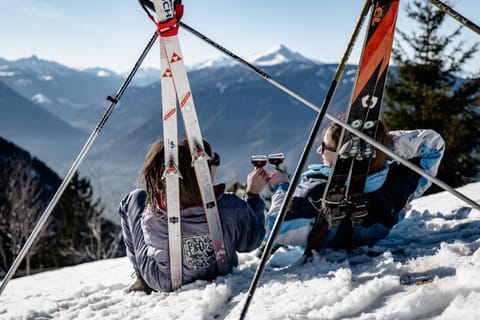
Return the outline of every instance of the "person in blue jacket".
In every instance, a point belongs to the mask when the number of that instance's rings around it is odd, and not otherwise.
[[[329,247],[347,249],[363,245],[373,245],[379,240],[387,236],[391,228],[403,219],[411,201],[424,193],[432,185],[429,181],[396,161],[389,160],[383,152],[376,150],[376,157],[372,159],[364,191],[368,201],[367,216],[361,225],[357,225],[353,230],[347,225],[352,223],[347,217],[337,228],[329,228],[328,223],[323,222],[321,229],[310,233],[314,222],[322,205],[322,198],[331,168],[334,163],[342,128],[332,121],[323,133],[323,140],[316,152],[323,157],[323,164],[309,165],[307,171],[303,173],[300,181],[287,208],[287,213],[275,240],[277,245],[305,246],[319,250]],[[432,176],[436,175],[445,147],[442,137],[433,130],[388,131],[384,123],[380,121],[375,139],[386,146],[401,158],[410,160]],[[269,184],[274,190],[270,209],[267,215],[267,234],[271,230],[279,212],[289,186],[288,179],[284,172],[277,170],[271,174]],[[345,233],[339,230],[350,230]],[[319,231],[324,235],[314,233]]]
[[[167,292],[172,291],[169,254],[166,197],[165,181],[162,177],[165,171],[164,150],[164,142],[160,139],[151,146],[140,174],[140,182],[145,183],[146,188],[133,190],[121,201],[118,211],[120,215],[124,241],[127,252],[136,276],[136,281],[127,291],[143,291],[148,294],[153,290]],[[187,141],[178,144],[179,160],[178,170],[184,178],[179,179],[182,240],[183,285],[198,280],[211,280],[219,275],[205,213]],[[232,194],[225,193],[225,184],[214,186],[228,263],[230,271],[238,265],[237,252],[248,252],[257,248],[261,243],[265,235],[264,223],[265,219],[265,205],[259,194],[268,182],[268,173],[262,169],[255,169],[247,176],[246,196],[243,200]],[[209,163],[212,180],[220,163],[220,158],[213,150],[208,142],[204,141],[205,150],[211,159]]]

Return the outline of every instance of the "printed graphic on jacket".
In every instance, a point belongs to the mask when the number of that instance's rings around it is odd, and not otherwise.
[[[206,235],[188,236],[183,238],[183,244],[184,262],[188,268],[194,269],[199,269],[207,266],[214,262],[214,253],[212,241],[209,235],[207,233]]]

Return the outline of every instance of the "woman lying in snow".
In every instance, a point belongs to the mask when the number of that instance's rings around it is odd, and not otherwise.
[[[344,219],[337,228],[329,228],[326,217],[322,218],[311,231],[322,203],[322,199],[331,168],[335,160],[342,127],[332,121],[323,134],[323,141],[317,150],[323,159],[323,164],[309,166],[295,190],[293,197],[287,208],[287,213],[275,240],[279,245],[304,246],[318,250],[328,247],[347,249],[362,245],[373,245],[379,240],[387,236],[391,228],[404,218],[410,202],[424,193],[432,185],[429,181],[396,161],[389,161],[383,152],[376,150],[376,157],[372,158],[364,192],[368,200],[367,215],[361,224],[353,228],[350,219]],[[386,146],[399,156],[412,162],[431,175],[435,177],[444,152],[444,142],[440,135],[432,130],[387,131],[386,126],[380,121],[375,139]],[[277,217],[289,186],[287,176],[280,170],[276,170],[272,173],[269,183],[274,189],[271,207],[268,213],[267,233],[269,233]]]
[[[120,203],[119,210],[125,245],[136,276],[136,281],[128,291],[143,291],[150,294],[152,290],[159,291],[172,291],[172,285],[169,252],[168,224],[166,202],[165,169],[164,142],[160,140],[153,144],[148,153],[140,177],[146,185],[146,190],[137,189],[128,194]],[[182,239],[182,285],[199,280],[212,280],[220,274],[216,262],[206,217],[187,141],[178,144],[179,165],[178,169],[183,178],[179,180]],[[245,201],[232,194],[224,194],[225,184],[214,186],[222,230],[229,272],[238,264],[237,252],[250,252],[260,245],[265,234],[264,225],[264,215],[265,205],[259,194],[268,182],[268,173],[262,169],[255,169],[247,177],[247,195]],[[213,150],[208,142],[204,141],[205,150],[211,159],[209,161],[210,174],[214,180],[217,168],[220,164],[220,158]]]

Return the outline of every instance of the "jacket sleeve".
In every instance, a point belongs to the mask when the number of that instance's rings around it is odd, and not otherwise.
[[[277,233],[275,240],[276,243],[293,246],[300,246],[306,244],[308,235],[311,229],[312,223],[316,218],[301,217],[292,219],[287,219],[289,214],[293,214],[293,212],[287,212],[287,218],[282,223]],[[278,187],[272,196],[270,209],[267,215],[267,233],[270,234],[279,214],[288,189],[288,183]]]
[[[258,222],[262,227],[264,227],[265,219],[265,204],[263,200],[259,197],[255,197],[251,198],[247,198],[247,202]]]
[[[272,196],[271,201],[271,205],[269,210],[267,214],[267,219],[266,228],[267,234],[270,234],[277,217],[280,212],[281,208],[281,206],[286,195],[286,191],[278,188]]]
[[[168,292],[172,290],[170,271],[170,266],[168,252],[166,247],[168,244],[168,236],[166,232],[159,223],[158,219],[162,219],[157,214],[147,207],[143,215],[141,224],[147,251],[147,256],[153,259],[144,261],[142,266],[139,267],[144,269],[142,273],[145,277],[147,284],[158,291]]]
[[[236,216],[237,218],[236,225],[232,226],[236,231],[236,246],[235,251],[242,252],[249,252],[259,247],[265,235],[265,231],[264,227],[265,223],[265,205],[262,199],[259,197],[250,198],[243,201],[235,196],[231,196],[235,200],[232,204],[237,212]],[[237,204],[233,203],[237,201]]]
[[[445,144],[443,138],[436,131],[428,129],[419,129],[417,130],[409,130],[393,131],[389,133],[392,143],[391,148],[393,152],[404,159],[410,160],[418,157],[420,166],[425,172],[435,177],[445,150]],[[409,198],[409,202],[420,196],[431,186],[431,182],[422,176],[415,191]]]

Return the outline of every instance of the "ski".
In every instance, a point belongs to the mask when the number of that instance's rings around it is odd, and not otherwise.
[[[347,113],[347,123],[354,128],[374,139],[375,137],[381,109],[383,94],[393,41],[397,15],[399,6],[399,0],[374,0],[368,28],[350,104]],[[375,156],[374,147],[343,128],[339,142],[335,162],[328,180],[323,197],[322,208],[309,238],[314,239],[314,232],[325,232],[325,221],[329,229],[338,228],[337,234],[342,233],[350,234],[355,225],[361,224],[367,213],[368,202],[363,192],[371,159]],[[320,246],[308,249],[320,249]]]
[[[374,7],[372,24],[368,36],[369,41],[365,47],[361,64],[359,67],[359,76],[363,74],[364,78],[358,78],[352,98],[352,108],[363,110],[363,132],[374,139],[375,139],[379,119],[381,112],[382,102],[391,52],[393,43],[396,21],[399,5],[399,0],[394,1],[386,1]],[[364,218],[367,214],[366,208],[367,202],[363,192],[371,160],[375,155],[375,149],[371,144],[361,141],[361,152],[357,154],[358,161],[353,161],[352,173],[350,177],[349,189],[347,193],[347,201],[354,204],[352,209],[350,218],[355,226],[362,223]],[[351,117],[351,124],[357,123],[361,118],[357,118]],[[369,68],[374,71],[373,73],[369,72]],[[367,77],[371,74],[370,78]]]
[[[187,138],[192,156],[194,169],[199,185],[208,224],[211,239],[217,265],[220,274],[227,274],[229,269],[227,260],[220,219],[208,163],[209,157],[205,150],[199,123],[191,91],[180,45],[178,38],[178,28],[176,10],[173,5],[173,1],[161,0],[153,0],[153,7],[157,15],[158,23],[156,22],[161,41],[161,59],[166,68],[162,70],[162,78],[171,78],[173,82],[173,88],[177,98],[182,117]],[[171,255],[181,255],[181,244],[179,252],[178,243],[174,238],[176,233],[170,234],[169,228],[169,240],[174,246]],[[172,225],[172,230],[179,229],[180,219],[174,221],[168,223]],[[164,114],[164,118],[177,112],[170,105],[170,113]],[[176,9],[183,10],[182,6],[178,4]],[[171,90],[172,86],[170,81],[167,87]],[[171,261],[172,268],[176,262]],[[146,4],[152,9],[151,3]],[[172,123],[174,120],[166,119]],[[168,132],[171,138],[172,132]],[[172,281],[173,279],[173,268],[172,270]],[[140,1],[144,7],[144,2]]]
[[[162,112],[163,116],[164,158],[165,156],[165,171],[163,175],[166,186],[166,199],[168,211],[168,223],[169,251],[172,288],[174,290],[180,287],[182,283],[182,246],[179,191],[179,179],[182,175],[178,170],[178,141],[177,118],[177,102],[174,85],[163,38],[160,38],[160,57],[161,79]]]

